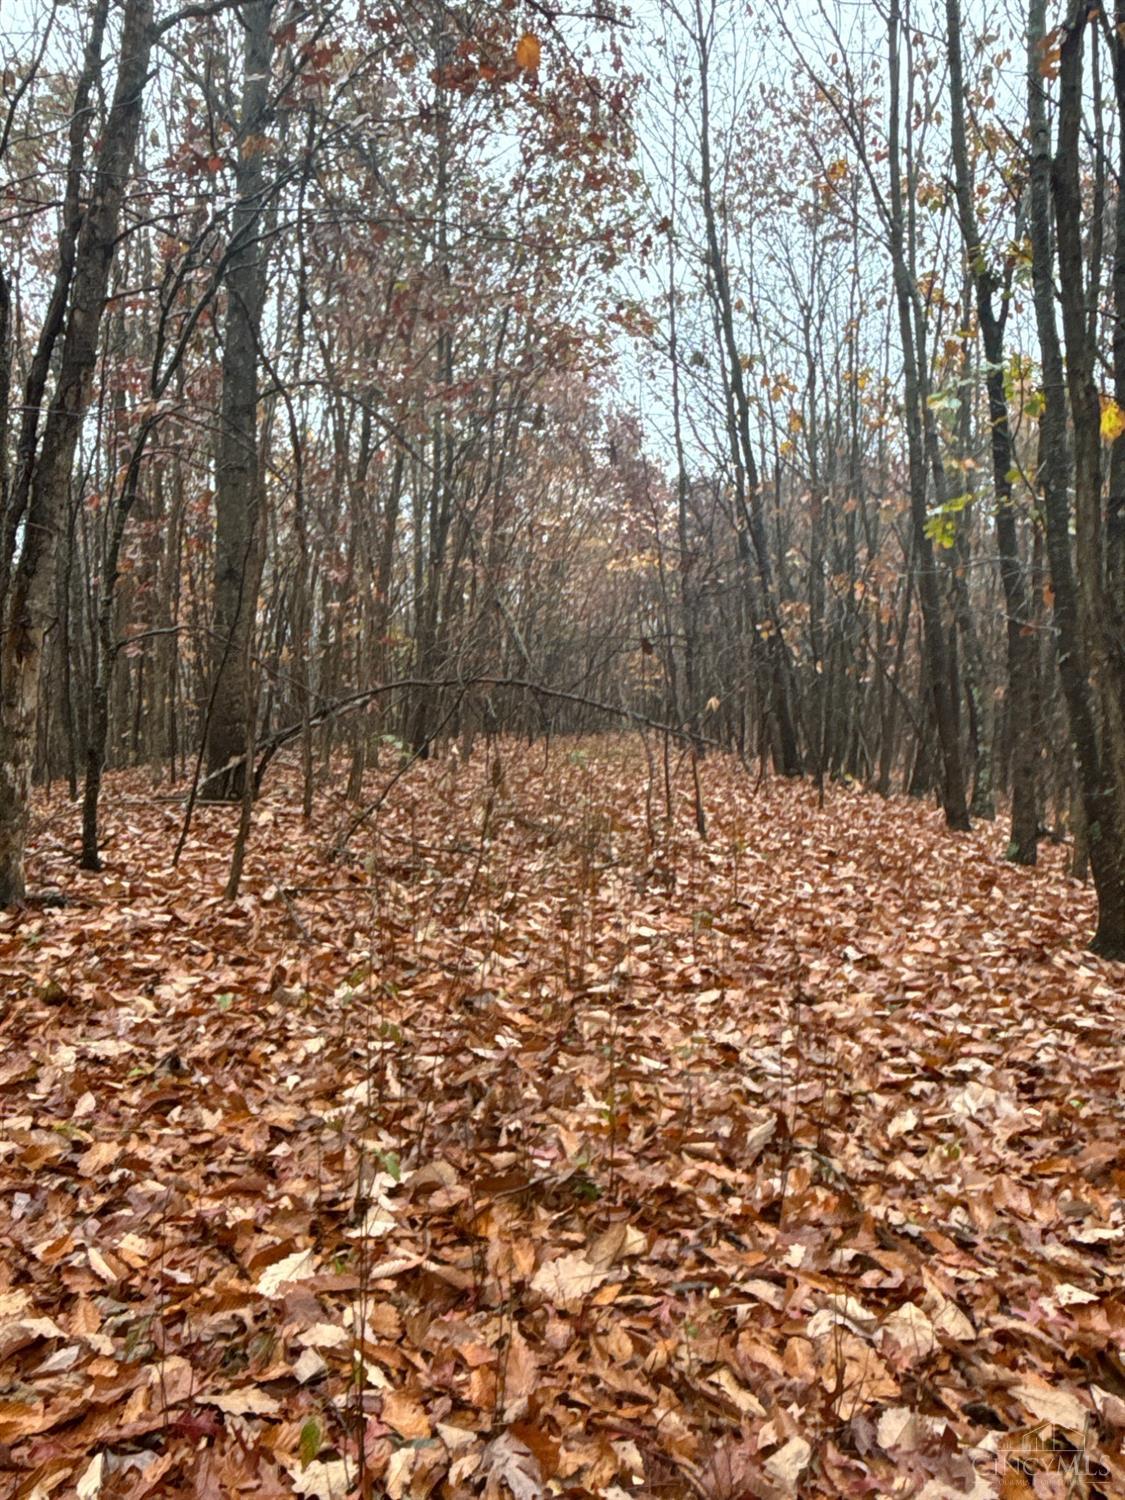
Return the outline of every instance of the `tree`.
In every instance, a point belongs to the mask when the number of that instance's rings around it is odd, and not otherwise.
[[[1095,379],[1096,323],[1087,316],[1090,296],[1082,236],[1084,218],[1081,173],[1083,45],[1095,11],[1085,0],[1072,0],[1058,42],[1059,95],[1057,144],[1053,152],[1047,113],[1048,55],[1044,0],[1030,0],[1028,30],[1028,117],[1031,139],[1028,194],[1035,310],[1041,355],[1044,408],[1040,421],[1041,455],[1039,468],[1058,644],[1058,668],[1066,702],[1080,785],[1091,869],[1098,897],[1098,920],[1092,948],[1106,956],[1125,957],[1125,739],[1121,722],[1125,700],[1125,655],[1113,625],[1122,605],[1110,595],[1114,578],[1120,580],[1119,536],[1107,546],[1108,520],[1114,509],[1104,503],[1101,452],[1101,405]],[[1066,354],[1065,363],[1054,309],[1057,272]],[[1072,556],[1068,485],[1073,463],[1075,538]],[[1101,278],[1100,256],[1093,257],[1094,277]],[[1073,450],[1068,443],[1067,415],[1072,426]]]
[[[226,300],[219,432],[216,443],[214,607],[211,686],[207,730],[208,795],[219,800],[242,797],[248,727],[255,715],[256,686],[251,654],[263,557],[263,497],[259,435],[259,365],[268,258],[267,185],[265,166],[271,82],[273,0],[250,0],[239,11],[243,34],[242,94],[236,132],[235,197],[225,271]]]
[[[991,266],[988,251],[981,239],[976,208],[975,181],[965,132],[966,104],[963,70],[959,0],[946,0],[950,93],[950,133],[960,231],[965,258],[972,284],[985,361],[992,475],[995,498],[995,525],[1005,602],[1008,694],[1008,734],[1011,746],[1011,826],[1010,855],[1018,864],[1036,863],[1039,820],[1035,710],[1038,696],[1038,651],[1025,568],[1020,553],[1016,508],[1013,497],[1014,453],[1004,381],[1005,362],[1004,332],[1010,301]]]
[[[93,122],[89,101],[100,69],[107,5],[99,0],[92,15],[91,34],[73,105],[67,189],[59,233],[59,274],[25,392],[18,472],[4,518],[3,639],[0,649],[0,905],[19,900],[25,892],[24,859],[44,637],[50,620],[55,552],[95,363],[120,221],[141,122],[144,87],[155,36],[151,0],[126,0],[120,28],[115,88],[101,137],[89,199],[80,208],[80,183]],[[37,430],[52,362],[57,370],[40,437]],[[62,341],[55,361],[55,342]]]
[[[763,513],[762,488],[752,434],[744,365],[735,327],[734,300],[720,238],[712,150],[711,85],[711,52],[716,13],[704,11],[703,0],[695,0],[691,36],[696,55],[699,95],[698,182],[705,234],[705,254],[719,357],[722,363],[728,447],[734,483],[740,561],[746,582],[754,654],[762,660],[768,680],[768,697],[774,717],[779,768],[787,775],[800,774],[801,761],[793,703],[792,666],[780,616]]]
[[[886,220],[903,356],[905,416],[909,451],[910,507],[928,686],[942,759],[942,801],[947,823],[952,829],[963,830],[969,827],[956,700],[953,689],[934,548],[928,531],[927,476],[931,471],[935,484],[940,485],[940,461],[936,452],[935,424],[929,406],[922,313],[907,233],[901,157],[901,44],[903,29],[899,0],[891,0],[888,23],[888,70],[890,97],[888,136],[889,203]],[[912,190],[912,173],[905,179]],[[937,494],[939,508],[944,496]]]

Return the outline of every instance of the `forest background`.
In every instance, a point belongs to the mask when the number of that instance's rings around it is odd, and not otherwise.
[[[822,6],[804,18],[722,4],[613,7],[195,5],[159,16],[139,3],[6,9],[0,299],[4,636],[0,704],[0,894],[21,895],[31,781],[84,786],[82,862],[97,866],[102,769],[140,763],[207,798],[241,798],[245,767],[295,743],[310,807],[317,766],[346,753],[353,795],[381,744],[414,756],[482,733],[590,730],[632,717],[779,769],[938,796],[953,829],[1010,807],[1012,858],[1033,863],[1043,830],[1074,838],[1075,869],[1091,868],[1100,901],[1096,947],[1119,954],[1125,939],[1122,815],[1122,432],[1121,35],[1105,11],[1081,3],[1055,15],[956,6]]]

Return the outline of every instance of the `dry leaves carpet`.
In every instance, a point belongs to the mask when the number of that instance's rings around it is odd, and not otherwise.
[[[831,788],[822,809],[808,785],[761,784],[721,757],[701,765],[707,839],[694,829],[690,767],[673,762],[669,824],[659,748],[608,739],[434,761],[411,770],[339,853],[354,807],[328,787],[306,825],[292,772],[278,772],[256,810],[242,896],[222,901],[237,810],[201,807],[178,869],[169,863],[184,809],[135,776],[110,784],[106,870],[82,875],[73,865],[77,810],[58,799],[41,810],[34,875],[73,903],[0,918],[0,1494],[25,1496],[602,1497],[1125,1495],[1125,1148],[1121,1127],[1123,970],[1083,954],[1092,903],[1049,847],[1038,872],[1005,864],[1000,826],[952,838],[929,807]],[[369,775],[371,797],[391,779],[390,765]]]

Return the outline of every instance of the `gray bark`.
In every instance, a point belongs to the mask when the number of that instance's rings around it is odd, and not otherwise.
[[[227,302],[222,360],[221,427],[217,444],[213,675],[207,738],[208,795],[217,800],[237,800],[242,796],[243,757],[254,689],[250,643],[255,621],[262,546],[258,416],[259,343],[267,274],[263,137],[270,98],[272,0],[252,0],[239,11],[245,31],[243,88],[239,124],[239,149],[226,278]],[[228,776],[214,775],[233,762]]]

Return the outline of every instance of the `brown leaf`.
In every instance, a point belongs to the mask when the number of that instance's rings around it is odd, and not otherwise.
[[[430,1420],[425,1410],[416,1397],[402,1390],[395,1390],[384,1394],[381,1413],[383,1421],[403,1438],[412,1440],[430,1437],[432,1429]]]

